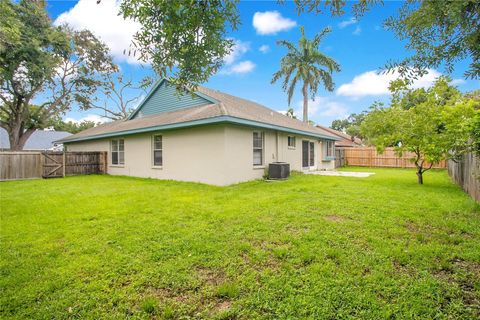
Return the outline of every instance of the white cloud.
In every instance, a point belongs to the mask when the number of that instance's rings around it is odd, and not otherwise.
[[[253,71],[256,66],[254,63],[248,60],[237,62],[241,56],[245,53],[250,50],[250,43],[239,40],[234,40],[234,45],[231,52],[224,59],[225,67],[218,73],[226,75],[235,74],[244,74]]]
[[[224,59],[225,64],[228,65],[233,64],[240,57],[250,49],[250,45],[248,42],[244,42],[240,40],[234,40],[234,44],[232,48],[232,50]]]
[[[231,66],[226,69],[221,71],[221,74],[245,74],[251,72],[255,69],[256,65],[252,62],[248,60],[244,61],[242,61]]]
[[[378,74],[376,70],[368,71],[359,75],[355,76],[351,82],[342,85],[337,89],[336,94],[342,96],[347,96],[353,98],[358,98],[366,96],[374,96],[387,95],[390,93],[388,89],[390,82],[398,78],[399,76],[398,72],[391,72],[387,74]],[[434,82],[441,74],[441,73],[434,69],[427,69],[427,74],[418,79],[413,82],[412,88],[427,88],[432,86]],[[462,80],[460,79],[456,79],[451,82],[455,84],[460,84]]]
[[[80,0],[68,11],[63,13],[55,20],[54,24],[59,25],[67,23],[76,30],[88,29],[108,45],[113,56],[119,61],[125,61],[133,64],[138,63],[138,59],[124,54],[124,50],[128,50],[134,35],[140,28],[140,24],[131,20],[126,20],[122,17],[118,15],[120,2],[119,0],[103,0],[99,3],[93,0]]]
[[[262,45],[261,47],[260,45],[259,51],[265,54],[266,53],[270,50],[270,47],[267,45]]]
[[[63,120],[66,122],[69,122],[80,123],[84,121],[92,121],[96,123],[103,123],[111,121],[109,119],[96,114],[87,114],[87,115],[78,119],[76,119],[71,117],[67,117]]]
[[[345,105],[332,99],[328,97],[316,96],[314,100],[309,100],[308,105],[308,110],[309,116],[317,115],[323,117],[341,118],[345,117],[349,114],[348,109]],[[303,100],[298,102],[298,107],[295,111],[295,115],[303,115]]]
[[[256,30],[257,34],[264,35],[269,35],[276,34],[277,32],[289,30],[297,25],[295,21],[288,18],[282,17],[278,11],[268,11],[264,12],[256,12],[253,17],[253,25]]]
[[[463,79],[453,79],[450,84],[455,86],[457,85],[461,85],[467,82]]]
[[[352,18],[348,19],[350,20],[345,20],[339,23],[338,25],[340,29],[342,29],[350,25],[357,23],[357,20],[356,19],[352,17]]]
[[[351,33],[354,35],[360,35],[362,30],[360,26],[357,26],[353,32]]]

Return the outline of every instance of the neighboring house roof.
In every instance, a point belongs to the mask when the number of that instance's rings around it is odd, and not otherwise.
[[[329,133],[341,139],[341,140],[335,142],[335,146],[340,147],[353,147],[362,146],[364,142],[360,139],[356,137],[354,137],[352,142],[352,136],[349,135],[340,131],[330,128],[318,125],[317,126],[317,127],[328,132]]]
[[[25,144],[23,150],[49,150],[55,147],[55,141],[60,140],[72,135],[71,133],[62,131],[52,131],[36,130],[29,138]],[[6,130],[0,127],[0,149],[10,149],[10,146],[8,134]]]
[[[338,140],[338,138],[332,135],[327,131],[291,118],[257,103],[214,90],[199,86],[195,92],[196,98],[186,101],[191,94],[184,95],[176,98],[180,106],[176,107],[172,97],[173,93],[169,91],[162,91],[163,97],[158,93],[156,99],[154,95],[161,86],[172,87],[162,79],[152,90],[140,105],[127,120],[122,120],[108,123],[91,128],[61,140],[61,142],[81,141],[139,133],[217,123],[228,123],[244,125],[276,130],[331,140]],[[141,109],[145,106],[150,114],[144,115]],[[197,101],[201,105],[192,106],[192,101]],[[153,100],[157,104],[162,104],[162,106],[151,105]],[[160,110],[155,114],[151,114],[156,109]]]

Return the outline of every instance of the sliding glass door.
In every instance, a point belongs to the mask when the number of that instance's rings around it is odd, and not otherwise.
[[[302,167],[305,169],[311,168],[315,166],[315,143],[313,142],[303,140],[302,143]]]

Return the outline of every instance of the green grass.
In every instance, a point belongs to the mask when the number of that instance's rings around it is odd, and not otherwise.
[[[83,176],[60,179],[21,181],[0,183],[1,226],[0,297],[0,318],[146,318],[167,319],[190,318],[241,319],[306,318],[317,319],[364,318],[472,319],[480,317],[480,207],[452,183],[444,171],[427,172],[424,186],[417,185],[413,170],[348,168],[347,170],[373,171],[377,174],[368,178],[327,177],[296,174],[287,181],[277,182],[254,181],[227,187],[113,176]]]

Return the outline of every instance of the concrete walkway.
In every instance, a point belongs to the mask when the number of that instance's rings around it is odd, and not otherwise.
[[[373,175],[376,173],[366,172],[355,172],[335,171],[306,171],[305,174],[310,174],[326,176],[337,176],[354,177],[363,178],[371,176],[369,175]]]

